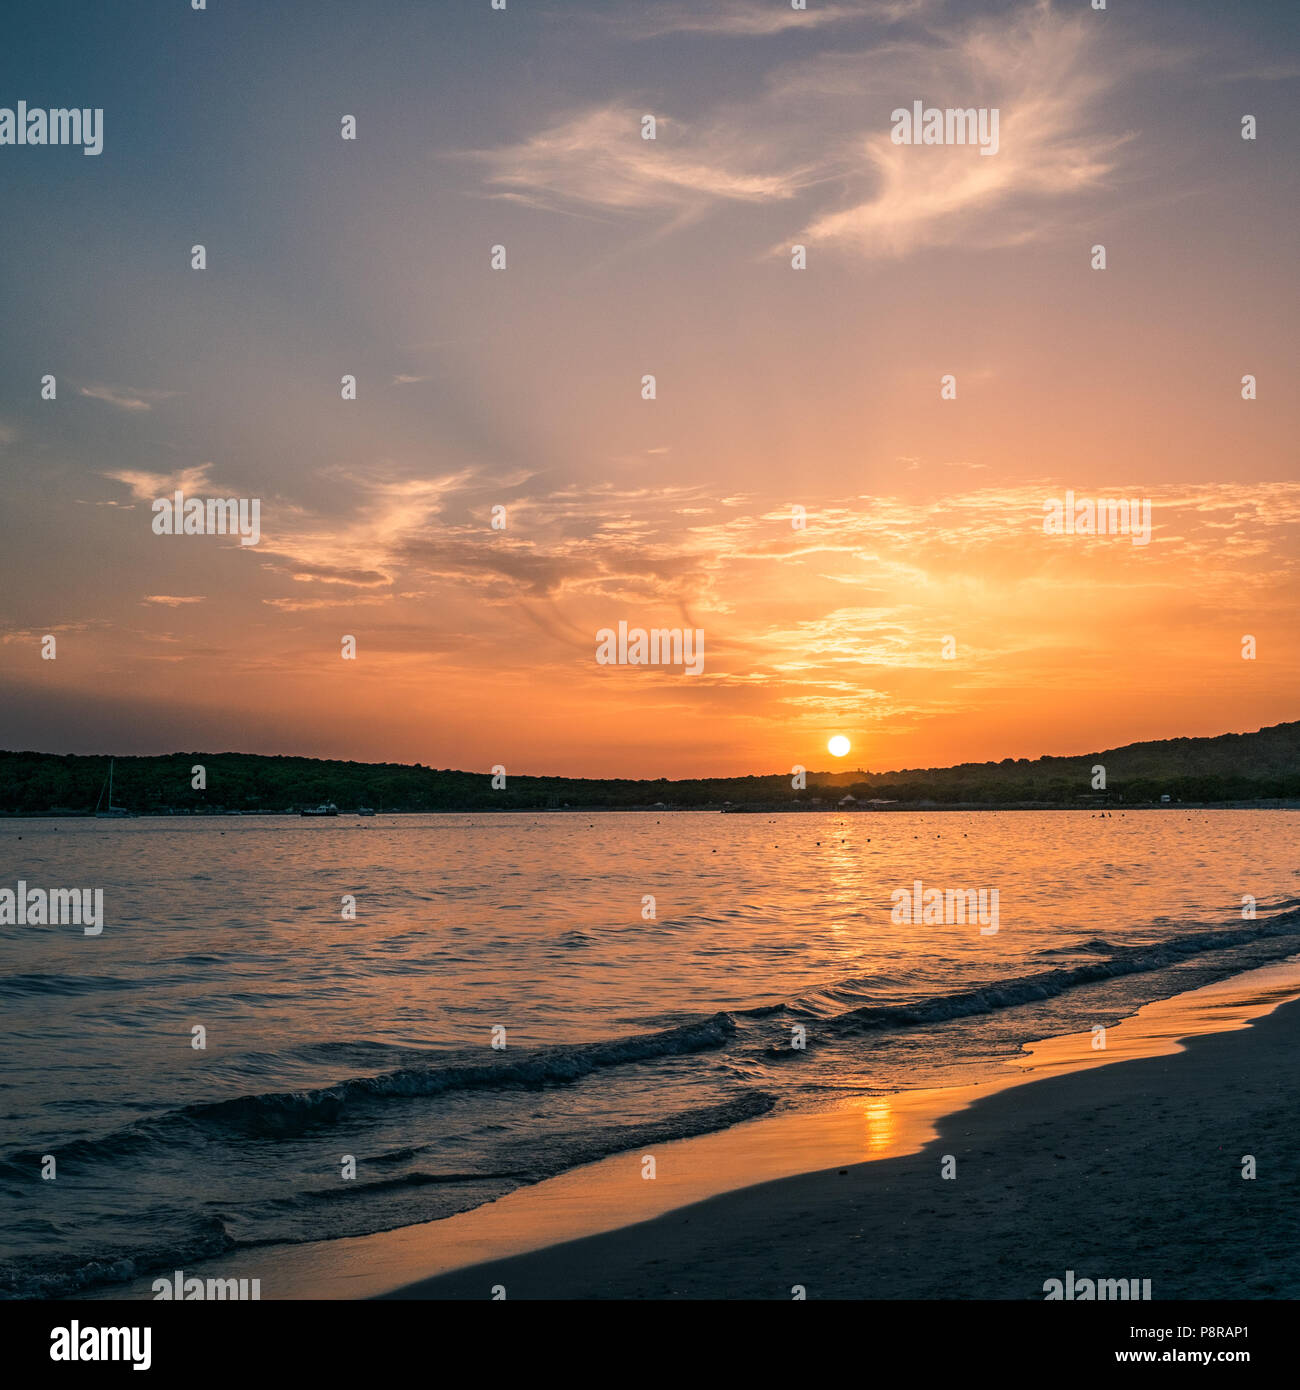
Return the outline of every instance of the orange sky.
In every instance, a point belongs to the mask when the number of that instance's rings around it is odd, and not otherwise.
[[[234,749],[576,775],[691,776],[830,766],[825,739],[848,733],[851,764],[876,769],[1091,750],[1141,739],[1247,730],[1297,717],[1300,490],[1295,461],[1294,80],[1280,37],[1202,15],[1170,41],[1162,5],[1137,18],[1041,4],[899,4],[826,7],[803,27],[762,5],[605,9],[578,29],[519,14],[506,44],[414,10],[400,22],[434,28],[394,67],[409,32],[358,45],[347,21],[303,47],[288,27],[248,33],[244,93],[220,142],[202,132],[230,69],[194,52],[164,55],[176,69],[164,147],[145,119],[107,123],[102,157],[20,165],[9,236],[24,248],[23,275],[2,272],[6,321],[29,326],[3,349],[0,452],[7,502],[0,621],[0,738],[7,747],[120,753]],[[892,145],[889,111],[912,102],[1001,109],[999,153]],[[261,499],[261,540],[152,534],[150,502],[174,492]],[[619,623],[703,631],[704,673],[598,665],[596,632]],[[1067,493],[1149,500],[1152,537],[1044,535],[1043,505]],[[359,111],[359,140],[338,139],[337,110]],[[42,372],[59,374],[57,401],[38,398]],[[194,241],[209,244],[209,269],[189,270]],[[1260,139],[1240,140],[1244,111],[1259,116]],[[657,140],[639,138],[643,113],[657,113]],[[340,400],[343,373],[357,375],[358,399]]]

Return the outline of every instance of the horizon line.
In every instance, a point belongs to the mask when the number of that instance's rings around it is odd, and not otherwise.
[[[859,766],[816,771],[803,767],[806,776],[840,776],[856,773],[871,777],[947,771],[963,767],[999,766],[1007,762],[1030,763],[1052,760],[1064,761],[1123,752],[1132,748],[1179,742],[1210,742],[1233,737],[1248,737],[1300,724],[1300,718],[1244,730],[1229,730],[1210,735],[1181,735],[1136,741],[1107,748],[1067,754],[1043,753],[1035,757],[993,758],[938,766],[894,768],[877,771]],[[455,767],[437,768],[430,764],[285,753],[261,753],[230,749],[219,752],[199,750],[174,750],[163,753],[57,753],[44,750],[0,748],[0,755],[105,759],[196,757],[237,757],[294,759],[307,762],[336,763],[445,772],[468,776],[492,775]],[[789,777],[790,769],[780,771],[706,775],[687,777],[582,776],[564,773],[509,772],[510,778],[580,782],[702,782]]]

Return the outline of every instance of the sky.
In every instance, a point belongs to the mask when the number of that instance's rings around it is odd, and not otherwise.
[[[12,6],[0,59],[0,106],[102,108],[104,149],[0,146],[0,747],[66,752],[249,751],[582,776],[686,777],[852,766],[880,770],[1099,750],[1138,740],[1252,730],[1300,715],[1300,485],[1295,354],[1300,10],[1292,4],[887,0],[666,0],[651,4],[528,0],[268,6],[74,3]],[[154,534],[153,499],[185,496],[258,499],[261,537]],[[999,112],[999,146],[897,144],[892,112],[915,103]],[[599,663],[597,634],[620,624],[703,633],[704,668]],[[1045,534],[1045,506],[1068,495],[1149,503],[1151,536]],[[842,764],[825,752],[833,733],[853,743]]]

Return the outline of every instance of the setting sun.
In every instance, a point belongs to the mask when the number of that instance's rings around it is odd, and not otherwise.
[[[830,739],[827,746],[830,753],[836,757],[843,757],[850,751],[851,745],[850,741],[846,736],[836,735]]]

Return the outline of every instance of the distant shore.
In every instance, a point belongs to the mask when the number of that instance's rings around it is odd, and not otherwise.
[[[476,771],[405,764],[228,752],[177,752],[156,755],[60,754],[0,749],[0,813],[59,815],[121,809],[136,814],[287,814],[332,803],[342,812],[362,807],[388,813],[499,811],[694,810],[764,813],[835,809],[990,810],[1102,809],[1170,804],[1245,807],[1300,803],[1300,720],[1247,733],[1155,740],[1090,753],[875,771],[859,766],[808,767],[794,754],[783,772],[682,777],[577,776],[525,773],[498,763]]]
[[[704,813],[756,815],[777,814],[869,814],[899,812],[959,812],[1064,811],[1115,814],[1144,810],[1271,809],[1300,810],[1300,798],[1257,798],[1240,800],[1125,803],[1034,802],[896,802],[886,805],[856,805],[785,803],[732,806],[726,804],[706,805],[518,807],[485,808],[481,805],[433,809],[360,812],[340,809],[336,818],[310,815],[308,819],[352,820],[398,816],[437,815],[635,814]],[[184,820],[222,818],[302,819],[300,811],[179,810],[134,812],[127,816],[106,819]],[[0,820],[93,820],[98,818],[92,811],[0,812]]]

